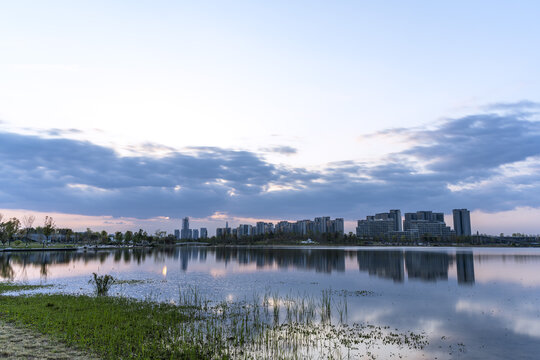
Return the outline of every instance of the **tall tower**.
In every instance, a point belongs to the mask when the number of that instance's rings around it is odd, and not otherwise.
[[[390,217],[393,218],[395,226],[394,224],[394,227],[395,231],[403,232],[403,225],[402,221],[401,212],[399,209],[389,210]]]
[[[466,209],[453,209],[453,215],[454,229],[457,236],[471,236],[471,232],[470,211]]]
[[[189,217],[186,217],[182,219],[182,230],[190,229],[189,228]]]
[[[189,217],[186,217],[182,219],[182,221],[181,238],[184,239],[190,239],[191,237],[191,235],[189,227]]]

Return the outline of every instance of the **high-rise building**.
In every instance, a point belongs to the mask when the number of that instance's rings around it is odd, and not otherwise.
[[[471,232],[470,211],[466,209],[453,209],[453,217],[454,229],[457,236],[471,236]]]
[[[253,235],[264,235],[273,232],[273,223],[257,222],[255,227],[252,229]]]
[[[356,233],[358,237],[367,237],[386,236],[389,232],[394,231],[395,224],[393,219],[385,219],[380,216],[377,218],[374,216],[367,216],[365,220],[358,220],[356,229]]]
[[[390,211],[387,213],[379,213],[373,216],[366,216],[366,220],[358,220],[356,231],[357,232],[357,236],[362,237],[387,236],[391,232],[402,232],[401,219],[401,211],[395,209]]]
[[[331,232],[335,233],[344,234],[344,219],[342,218],[336,218],[336,219],[331,221],[332,225],[332,230]]]
[[[252,226],[247,224],[240,224],[238,228],[236,229],[237,231],[237,235],[240,239],[240,237],[251,236],[252,234]]]
[[[192,234],[192,239],[194,240],[198,240],[199,238],[199,230],[197,229],[193,229]]]
[[[190,239],[191,237],[191,232],[189,228],[189,217],[186,217],[182,219],[182,220],[181,239]]]
[[[451,231],[444,221],[444,213],[435,213],[431,211],[418,211],[415,213],[405,213],[405,219],[403,223],[404,227],[404,231],[417,231],[419,235],[427,235],[443,237],[447,237],[451,235]]]
[[[201,239],[205,239],[208,238],[208,233],[207,228],[203,227],[204,228],[200,228],[200,237]]]
[[[330,217],[316,217],[314,220],[315,225],[315,229],[314,229],[316,233],[326,233],[328,232],[328,228],[330,224]]]
[[[174,231],[174,235],[176,239],[180,239],[180,231],[179,229],[175,229]]]
[[[401,211],[398,209],[394,209],[389,211],[389,218],[393,219],[395,224],[394,228],[396,229],[393,231],[397,231],[401,232],[403,231]]]

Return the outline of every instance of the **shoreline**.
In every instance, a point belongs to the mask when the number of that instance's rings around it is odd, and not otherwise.
[[[170,245],[132,246],[112,246],[108,245],[96,246],[84,246],[84,245],[68,247],[47,247],[43,248],[39,247],[31,248],[0,248],[0,253],[23,252],[53,252],[58,251],[73,252],[71,251],[80,252],[100,251],[109,250],[123,250],[163,248],[169,248],[193,246],[200,247],[239,247],[262,248],[285,248],[294,247],[310,249],[335,248],[392,248],[396,247],[415,248],[517,248],[540,248],[540,245],[533,244],[529,245],[495,244],[446,244],[442,243],[438,244],[398,244],[400,243],[384,244],[379,243],[373,244],[312,244],[290,243],[276,244],[278,243],[268,244],[217,244],[198,242],[184,242]]]

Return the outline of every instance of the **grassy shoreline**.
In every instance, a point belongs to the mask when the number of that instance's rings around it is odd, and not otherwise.
[[[184,342],[172,348],[166,340],[170,337],[170,325],[185,322],[189,319],[179,307],[167,304],[155,304],[123,298],[64,295],[34,295],[32,296],[1,296],[0,320],[31,329],[60,341],[71,347],[90,352],[104,359],[199,359],[216,358],[215,354],[209,353],[196,344]]]
[[[331,312],[346,318],[347,314],[346,298],[339,298],[331,291],[323,290],[322,299],[281,297],[276,293],[265,293],[262,298],[254,295],[252,300],[235,303],[222,302],[215,304],[201,296],[196,289],[188,288],[180,292],[178,304],[169,304],[118,297],[54,294],[42,294],[27,296],[10,296],[0,295],[0,323],[7,323],[43,334],[70,347],[104,359],[306,359],[316,356],[326,358],[341,358],[350,351],[359,351],[365,354],[379,346],[391,347],[396,351],[414,351],[427,345],[426,335],[368,324],[339,322],[332,323]],[[4,284],[0,285],[0,292],[31,289],[39,286]]]
[[[54,246],[44,247],[0,247],[0,253],[7,252],[31,252],[78,251],[79,247],[85,247],[85,251],[96,251],[126,249],[161,248],[165,248],[189,246],[230,247],[278,248],[283,247],[291,247],[314,248],[312,249],[333,247],[346,248],[371,247],[382,248],[404,247],[411,248],[435,248],[439,247],[460,248],[539,248],[540,245],[526,245],[490,244],[473,245],[475,244],[456,244],[438,243],[418,245],[410,244],[391,244],[381,243],[359,244],[324,243],[314,244],[301,244],[297,242],[289,242],[259,243],[255,242],[253,243],[240,243],[234,244],[208,243],[204,244],[198,243],[191,244],[187,243],[168,245],[136,246],[96,246],[55,244]]]

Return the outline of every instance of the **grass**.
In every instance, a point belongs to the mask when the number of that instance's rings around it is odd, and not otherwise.
[[[43,243],[33,242],[33,241],[28,243],[24,242],[12,241],[9,246],[7,242],[4,244],[0,245],[0,248],[5,249],[9,248],[16,249],[26,249],[24,248],[33,249],[39,249],[43,248],[47,249],[64,248],[72,248],[77,247],[77,245],[71,244],[55,243],[49,244],[45,244],[44,248]]]
[[[204,297],[196,287],[179,288],[179,299],[177,304],[170,304],[142,301],[119,297],[95,296],[81,296],[54,294],[26,296],[0,296],[0,320],[11,322],[19,327],[28,327],[71,346],[106,359],[294,359],[358,357],[363,354],[374,358],[372,350],[381,346],[389,346],[395,349],[422,349],[427,343],[425,335],[399,331],[368,324],[346,324],[347,298],[337,300],[330,290],[323,290],[319,301],[313,297],[288,295],[284,297],[267,289],[262,297],[257,294],[243,301],[213,303]],[[332,325],[332,308],[339,314],[340,322]],[[2,284],[5,289],[14,290],[15,284]],[[319,311],[321,322],[317,320]]]
[[[93,360],[97,358],[91,355],[67,346],[61,342],[52,340],[50,337],[43,335],[29,329],[21,327],[17,327],[5,322],[0,322],[0,344],[3,344],[0,348],[0,358],[8,360],[34,359],[47,360]]]
[[[64,295],[37,295],[25,297],[1,296],[0,319],[29,327],[72,346],[92,352],[105,359],[204,359],[214,357],[215,354],[208,352],[196,343],[190,343],[180,340],[180,329],[178,325],[189,321],[190,317],[183,312],[181,308],[173,305],[151,303],[122,298],[100,296],[96,297]]]
[[[52,287],[52,285],[34,285],[18,284],[7,282],[0,282],[0,294],[5,293],[3,292],[15,291],[32,290],[42,288]]]

